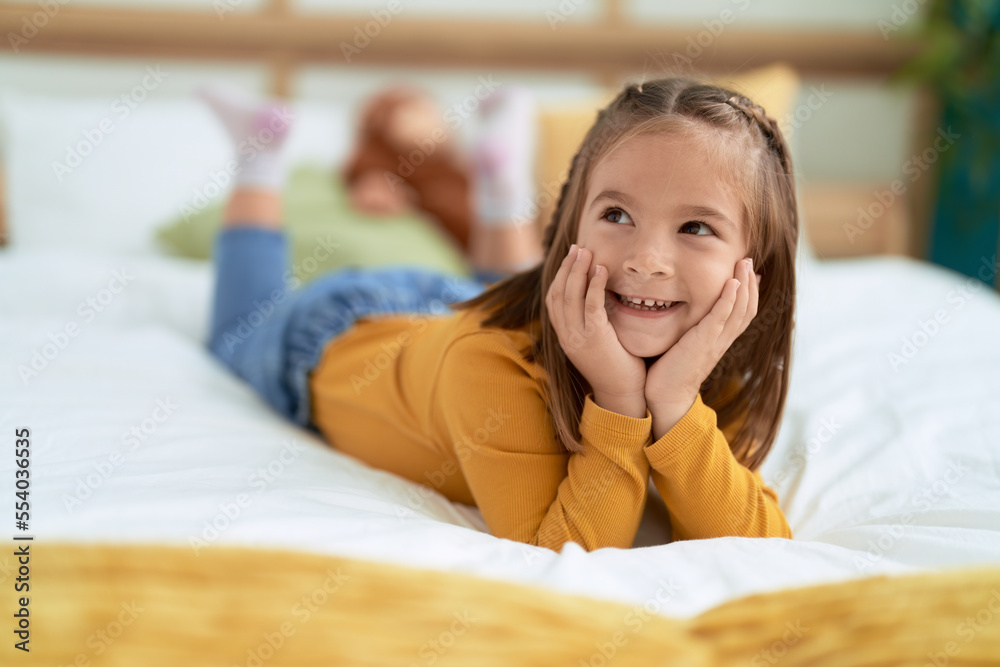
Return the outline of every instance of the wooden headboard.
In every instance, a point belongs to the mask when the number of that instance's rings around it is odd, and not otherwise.
[[[538,20],[420,18],[402,12],[402,0],[390,0],[375,14],[308,13],[294,9],[290,0],[269,0],[259,11],[240,10],[238,0],[217,0],[213,10],[202,11],[78,6],[78,2],[60,5],[25,44],[3,40],[7,53],[16,48],[19,57],[41,54],[147,57],[200,61],[265,63],[269,68],[272,95],[290,98],[296,69],[304,65],[429,67],[447,69],[487,66],[537,71],[586,73],[597,83],[615,87],[636,73],[647,73],[684,63],[691,36],[704,30],[704,25],[656,27],[638,25],[628,19],[621,0],[603,0],[599,21],[567,21],[569,12],[539,10]],[[734,25],[726,27],[696,59],[697,70],[710,74],[728,74],[777,62],[789,64],[804,77],[884,79],[917,51],[917,44],[885,39],[877,30],[833,29],[749,29]],[[921,255],[914,241],[920,237],[926,202],[900,202],[875,233],[861,235],[851,244],[841,227],[845,217],[869,202],[879,183],[857,187],[804,187],[802,201],[808,232],[820,257],[883,253]],[[18,34],[39,11],[39,4],[0,3],[0,35]],[[6,241],[3,224],[3,171],[0,165],[0,245]],[[934,110],[926,112],[928,137],[933,131]],[[563,4],[568,11],[578,3]]]

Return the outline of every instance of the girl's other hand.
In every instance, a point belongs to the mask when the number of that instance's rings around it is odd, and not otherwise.
[[[736,264],[734,278],[727,281],[717,302],[705,317],[687,332],[648,369],[645,390],[647,404],[656,421],[658,413],[675,424],[693,405],[702,384],[737,337],[744,332],[757,313],[759,291],[759,276],[754,273],[746,258]]]
[[[635,403],[633,412],[638,412],[638,403],[643,403],[642,417],[645,413],[643,396],[646,380],[646,367],[643,359],[633,355],[624,349],[608,319],[605,305],[607,277],[607,267],[595,267],[592,277],[590,273],[591,252],[574,244],[563,261],[547,293],[546,302],[549,317],[565,354],[593,388],[595,398],[605,395],[622,405]]]

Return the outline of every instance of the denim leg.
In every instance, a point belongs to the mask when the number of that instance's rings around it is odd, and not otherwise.
[[[236,226],[223,229],[218,235],[213,250],[216,280],[208,346],[211,352],[235,374],[248,382],[279,412],[289,415],[290,396],[283,380],[284,353],[283,346],[293,292],[286,289],[285,276],[288,269],[288,241],[284,231],[248,226]]]

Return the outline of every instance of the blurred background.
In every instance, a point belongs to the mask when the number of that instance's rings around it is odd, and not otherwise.
[[[806,236],[816,257],[827,259],[891,254],[926,259],[994,285],[1000,222],[1000,167],[998,163],[1000,60],[996,41],[1000,3],[947,0],[845,0],[837,3],[782,0],[715,0],[693,3],[670,0],[187,0],[38,0],[0,3],[0,90],[8,91],[3,106],[3,212],[8,246],[31,241],[30,221],[84,209],[95,188],[110,188],[121,212],[147,206],[150,227],[162,227],[193,207],[200,213],[223,200],[226,187],[211,188],[213,168],[225,157],[224,147],[186,144],[180,157],[168,152],[177,142],[162,136],[160,159],[144,175],[159,181],[163,196],[99,155],[98,137],[125,143],[154,107],[189,101],[196,86],[208,79],[225,79],[252,92],[295,100],[305,110],[291,149],[295,161],[336,169],[349,153],[361,104],[378,91],[405,80],[428,90],[455,120],[483,84],[516,82],[531,89],[540,105],[539,193],[552,192],[560,171],[569,165],[564,144],[576,142],[597,107],[625,80],[699,71],[726,81],[736,77],[779,120],[794,150]],[[75,102],[83,99],[91,110],[41,159],[33,149]],[[75,159],[83,164],[65,179],[50,177]],[[539,225],[551,202],[539,200]],[[453,128],[461,135],[469,125],[456,120]],[[95,132],[109,118],[113,131]],[[66,198],[57,211],[51,199]]]

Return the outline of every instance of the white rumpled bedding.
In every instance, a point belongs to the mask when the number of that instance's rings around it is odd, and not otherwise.
[[[0,428],[12,446],[15,427],[31,429],[31,531],[39,541],[63,540],[173,543],[206,549],[209,544],[259,546],[334,554],[470,573],[643,606],[648,611],[684,617],[750,593],[881,574],[1000,562],[1000,301],[996,293],[952,272],[901,257],[802,264],[791,388],[781,433],[761,473],[778,494],[796,539],[723,538],[588,553],[572,543],[559,553],[491,537],[476,509],[449,502],[435,492],[351,459],[278,416],[203,349],[212,279],[208,264],[161,256],[12,248],[0,254]],[[14,496],[13,456],[0,457],[3,497]]]

